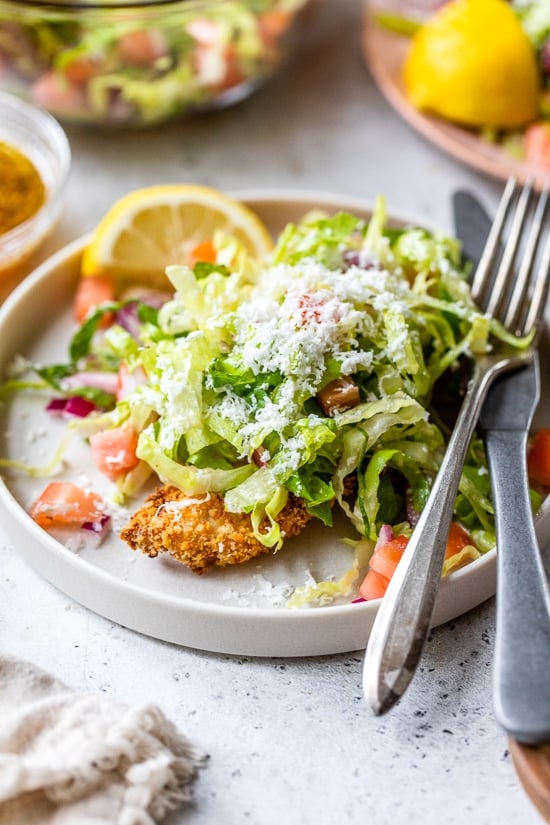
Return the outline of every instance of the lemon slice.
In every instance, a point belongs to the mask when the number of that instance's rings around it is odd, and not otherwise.
[[[190,252],[200,244],[213,239],[215,233],[220,231],[235,238],[246,251],[261,258],[272,248],[272,239],[265,225],[251,209],[213,188],[197,185],[176,184],[154,186],[132,191],[114,204],[97,226],[90,243],[84,251],[81,267],[83,276],[109,275],[118,280],[157,285],[166,283],[164,274],[166,266],[187,263]]]

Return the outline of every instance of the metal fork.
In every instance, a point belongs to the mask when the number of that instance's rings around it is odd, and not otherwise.
[[[442,570],[446,545],[462,468],[483,401],[492,382],[502,372],[528,364],[533,357],[533,347],[519,352],[500,345],[494,351],[475,358],[471,378],[454,428],[428,500],[379,608],[369,639],[363,667],[363,687],[366,700],[375,714],[385,713],[403,695],[415,672],[430,627]],[[550,268],[550,232],[540,253],[541,239],[548,199],[548,186],[538,198],[535,213],[531,218],[532,185],[528,183],[521,190],[514,179],[510,179],[505,188],[472,285],[472,295],[482,308],[501,320],[511,334],[527,334],[538,327],[543,313],[548,291],[548,272]],[[501,257],[498,253],[506,229],[508,236]],[[521,263],[516,277],[514,264],[521,252]]]

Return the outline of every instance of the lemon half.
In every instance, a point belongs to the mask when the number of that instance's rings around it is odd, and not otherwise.
[[[245,250],[258,257],[262,257],[272,248],[272,240],[269,232],[257,215],[249,208],[214,188],[185,184],[167,184],[148,187],[132,191],[114,204],[97,226],[90,243],[84,251],[81,267],[83,276],[109,275],[118,280],[157,285],[165,283],[165,270],[168,265],[187,263],[189,252],[201,243],[212,240],[215,232],[220,231],[237,239]]]
[[[415,35],[404,65],[404,79],[407,96],[415,107],[466,126],[476,127],[509,128],[520,127],[536,117],[538,97],[538,73],[534,51],[515,13],[505,0],[453,0],[441,8]]]

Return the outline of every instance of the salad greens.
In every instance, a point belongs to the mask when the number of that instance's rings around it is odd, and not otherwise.
[[[521,20],[524,29],[536,48],[541,48],[550,36],[550,2],[547,0],[513,0],[513,6]]]
[[[513,0],[512,4],[535,51],[540,80],[539,104],[541,121],[547,125],[550,116],[550,0]],[[545,167],[549,166],[546,162]]]
[[[472,301],[457,241],[416,227],[396,229],[387,226],[384,201],[379,199],[370,223],[346,212],[329,216],[314,212],[283,230],[267,263],[252,259],[241,250],[234,265],[223,263],[168,267],[167,274],[174,293],[154,302],[147,293],[97,308],[77,330],[69,346],[70,362],[32,369],[54,394],[79,395],[96,404],[96,411],[68,426],[84,436],[126,424],[139,434],[136,453],[143,466],[190,496],[206,493],[222,494],[226,511],[248,513],[258,542],[277,551],[285,541],[278,519],[292,493],[303,501],[310,514],[331,526],[335,504],[341,508],[358,533],[355,567],[339,582],[325,582],[306,594],[295,594],[295,602],[345,593],[370,554],[383,526],[391,525],[396,534],[410,535],[437,472],[467,377],[472,355],[486,351],[497,340],[521,347],[495,320],[480,312]],[[495,536],[489,481],[482,443],[474,437],[461,478],[454,514],[481,553],[494,546]],[[131,498],[146,476],[142,473],[117,481],[119,498]],[[108,388],[123,366],[134,381],[117,401]],[[234,260],[235,240],[216,237],[217,249],[230,251]],[[105,313],[116,319],[106,330],[99,326]]]

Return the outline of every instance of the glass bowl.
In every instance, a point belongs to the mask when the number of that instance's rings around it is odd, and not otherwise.
[[[24,275],[30,258],[54,227],[62,208],[70,169],[71,155],[69,144],[63,129],[50,114],[11,95],[0,92],[0,142],[18,151],[33,164],[44,184],[45,193],[43,205],[31,216],[11,229],[0,234],[0,301]]]
[[[0,86],[45,108],[64,122],[120,127],[140,127],[153,125],[198,111],[229,105],[247,96],[261,81],[272,75],[297,42],[305,8],[312,5],[312,0],[101,0],[53,0],[47,3],[36,0],[0,0]]]

